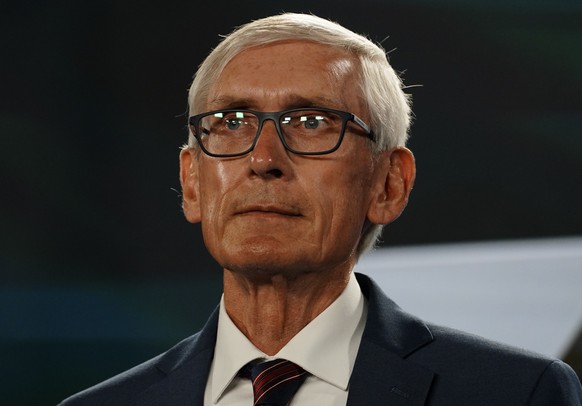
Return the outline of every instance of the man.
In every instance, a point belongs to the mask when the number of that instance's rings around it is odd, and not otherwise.
[[[314,16],[285,14],[259,20],[241,27],[225,39],[200,66],[190,90],[190,139],[180,156],[184,214],[191,223],[201,222],[205,245],[224,270],[224,294],[219,307],[201,331],[160,356],[64,401],[65,405],[243,405],[260,404],[329,405],[582,405],[582,389],[573,371],[561,361],[548,359],[438,326],[428,325],[397,308],[368,277],[351,272],[360,255],[373,245],[383,225],[395,220],[405,207],[415,178],[414,157],[405,146],[409,124],[410,108],[399,79],[390,66],[383,51],[368,40],[336,24]]]

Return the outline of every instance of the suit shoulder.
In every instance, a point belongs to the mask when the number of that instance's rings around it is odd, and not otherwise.
[[[513,399],[518,404],[544,405],[548,404],[563,405],[582,405],[582,390],[576,374],[569,366],[560,360],[523,349],[504,344],[475,335],[446,327],[428,324],[434,338],[431,343],[411,354],[410,359],[431,369],[435,374],[435,392],[456,392],[459,396],[468,398],[477,392],[485,400],[492,392],[501,399]]]
[[[81,405],[85,406],[100,405],[126,405],[133,404],[137,395],[144,392],[153,385],[164,379],[191,355],[191,349],[197,342],[200,332],[180,342],[169,350],[145,362],[74,395],[64,400],[59,406],[70,406]]]
[[[162,354],[102,382],[72,396],[64,400],[60,405],[64,406],[85,405],[130,404],[133,393],[144,391],[152,384],[163,378],[164,374],[155,367]]]
[[[536,406],[537,405],[560,404],[572,406],[582,406],[582,387],[575,373],[570,366],[561,361],[557,360],[551,363],[544,371],[540,378],[536,387],[532,394],[529,404]]]
[[[446,357],[447,362],[452,362],[457,365],[462,365],[467,362],[482,369],[493,363],[496,368],[520,368],[526,365],[530,368],[537,368],[541,372],[556,359],[524,349],[484,338],[480,336],[451,328],[432,324],[427,324],[433,335],[432,343],[419,351],[419,355],[432,358],[436,362],[442,357]]]

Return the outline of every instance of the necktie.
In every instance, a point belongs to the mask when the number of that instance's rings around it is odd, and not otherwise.
[[[259,363],[248,363],[243,374],[250,378],[252,382],[254,395],[254,406],[287,406],[295,393],[306,378],[306,371],[297,365],[289,361],[281,359],[277,359]]]

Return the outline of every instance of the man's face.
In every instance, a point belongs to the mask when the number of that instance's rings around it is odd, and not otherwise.
[[[211,254],[224,268],[236,272],[295,275],[305,272],[317,272],[351,266],[355,261],[354,253],[367,217],[375,176],[375,160],[370,150],[369,141],[354,123],[350,123],[341,147],[330,155],[300,156],[286,151],[277,135],[274,122],[266,121],[253,152],[236,158],[215,158],[189,151],[182,154],[182,176],[185,198],[185,212],[190,221],[201,221],[205,243]],[[298,107],[316,106],[348,111],[369,122],[359,91],[358,62],[353,56],[332,47],[304,41],[287,41],[245,50],[231,61],[211,88],[206,109],[245,108],[261,111],[278,111]],[[192,204],[187,203],[188,196],[194,196]]]

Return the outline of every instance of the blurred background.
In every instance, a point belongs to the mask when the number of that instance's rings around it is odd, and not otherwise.
[[[0,391],[4,405],[54,404],[64,397],[150,358],[200,329],[221,295],[221,272],[204,249],[199,227],[187,224],[180,211],[177,152],[186,139],[186,93],[194,71],[222,35],[247,21],[283,11],[310,12],[335,20],[383,45],[413,97],[415,115],[410,146],[417,158],[418,177],[411,201],[403,216],[386,230],[382,241],[388,253],[417,258],[421,249],[496,242],[507,249],[516,241],[535,241],[542,250],[547,241],[566,241],[572,252],[582,252],[582,162],[582,3],[577,0],[510,0],[304,1],[202,2],[170,0],[163,2],[103,1],[95,2],[8,0],[0,6],[0,361]],[[582,337],[575,335],[557,354],[582,371]],[[582,297],[581,262],[568,262],[571,278],[563,281],[575,298]],[[537,319],[537,324],[551,335],[563,334]],[[523,291],[518,284],[510,295],[519,303]],[[559,270],[560,261],[549,261],[547,271]],[[439,255],[449,258],[459,250],[444,250]],[[582,322],[582,306],[578,300],[575,311]],[[382,260],[389,267],[390,254]],[[471,279],[468,267],[463,277]]]

